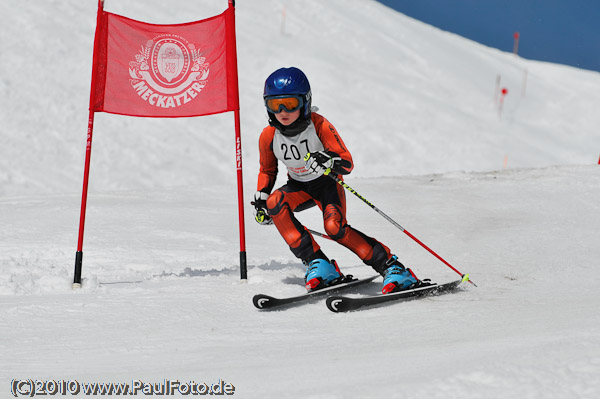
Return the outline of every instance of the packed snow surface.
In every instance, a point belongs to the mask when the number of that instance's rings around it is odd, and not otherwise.
[[[71,289],[79,220],[96,1],[30,1],[4,0],[0,12],[9,22],[0,26],[0,332],[0,397],[11,397],[15,379],[124,383],[175,380],[211,384],[223,381],[235,387],[233,398],[595,398],[600,396],[600,319],[599,308],[600,144],[600,74],[569,67],[525,60],[430,27],[369,0],[236,1],[243,149],[248,281],[240,281],[233,114],[183,119],[140,119],[96,113],[84,247],[82,289]],[[250,301],[255,293],[285,296],[303,293],[304,266],[293,256],[274,227],[254,224],[249,202],[255,189],[258,164],[257,137],[267,122],[261,97],[264,78],[276,68],[294,65],[306,71],[313,88],[313,103],[336,126],[354,157],[355,169],[346,182],[476,283],[455,293],[342,314],[330,313],[321,299],[281,311],[259,312]],[[460,277],[353,195],[348,193],[348,221],[352,226],[388,245],[420,277],[443,283]],[[169,2],[106,0],[106,10],[150,23],[180,23],[205,18],[223,12],[228,2],[173,0]],[[325,252],[347,273],[363,278],[374,273],[353,254],[335,243],[318,239]],[[322,231],[321,214],[314,208],[297,215],[309,228]],[[348,294],[377,293],[381,287],[381,279]],[[508,88],[501,111],[496,88]]]

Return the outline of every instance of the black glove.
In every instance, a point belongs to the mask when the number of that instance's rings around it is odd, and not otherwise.
[[[254,196],[254,201],[250,202],[255,208],[254,214],[256,222],[262,225],[269,225],[273,223],[272,219],[268,214],[267,208],[266,201],[269,196],[269,194],[261,191],[257,191]]]
[[[306,164],[306,168],[310,171],[317,174],[323,173],[324,174],[329,174],[330,171],[334,170],[337,165],[335,164],[340,162],[341,158],[335,154],[331,154],[331,155],[324,151],[317,151],[319,152],[308,153],[305,157]]]

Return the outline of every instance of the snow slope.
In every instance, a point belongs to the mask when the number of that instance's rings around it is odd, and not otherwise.
[[[69,290],[77,196],[59,195],[44,199],[26,198],[0,201],[5,229],[0,233],[3,265],[2,296],[0,384],[5,393],[12,378],[49,378],[96,382],[161,381],[166,378],[213,382],[223,379],[235,386],[238,397],[327,398],[429,398],[595,398],[600,392],[600,325],[597,269],[600,179],[596,165],[480,173],[461,173],[378,179],[354,179],[352,184],[463,272],[470,272],[477,286],[452,295],[344,314],[332,314],[321,301],[279,312],[258,312],[250,302],[258,291],[280,296],[302,293],[303,267],[288,254],[274,228],[248,224],[249,282],[240,285],[235,261],[235,222],[219,223],[235,205],[232,197],[216,191],[200,202],[201,188],[109,192],[95,196],[84,260],[85,287],[75,292]],[[446,282],[458,277],[357,199],[348,199],[352,225],[386,241],[420,275]],[[326,252],[337,259],[347,273],[365,277],[373,273],[348,252],[323,241]],[[301,216],[312,228],[318,228],[316,212]],[[367,286],[362,292],[377,292],[380,282]]]
[[[267,118],[260,98],[265,77],[277,67],[295,65],[306,71],[313,86],[314,102],[342,134],[349,149],[368,148],[376,157],[354,150],[356,177],[390,176],[458,171],[481,171],[501,169],[506,155],[509,167],[535,167],[555,165],[596,163],[600,154],[600,138],[595,129],[600,123],[594,104],[600,103],[600,74],[568,67],[524,60],[415,21],[373,1],[243,1],[237,1],[237,20],[242,128],[246,180],[253,188],[258,164],[256,143]],[[1,14],[10,16],[11,24],[2,24],[0,48],[7,56],[0,64],[0,195],[47,193],[80,191],[87,125],[92,51],[96,1],[30,1],[4,0],[0,5]],[[139,119],[97,113],[93,147],[90,191],[156,187],[171,185],[209,185],[211,174],[227,179],[235,179],[232,113],[212,117],[171,120]],[[208,17],[223,11],[228,2],[221,0],[154,2],[107,0],[106,10],[153,23],[184,22]],[[501,75],[501,86],[509,89],[500,120],[494,98],[497,75]],[[523,71],[527,70],[527,82],[523,88]]]
[[[308,72],[316,104],[340,131],[357,164],[347,182],[478,284],[455,294],[345,314],[333,314],[319,301],[280,312],[258,312],[250,302],[257,291],[281,296],[302,293],[303,267],[291,254],[274,228],[252,223],[250,205],[246,205],[249,281],[240,284],[232,115],[174,120],[148,120],[97,114],[83,261],[84,286],[75,292],[70,287],[77,235],[96,1],[1,1],[0,12],[12,22],[0,26],[1,43],[0,89],[0,397],[8,397],[12,379],[36,378],[88,382],[158,382],[169,379],[212,383],[222,379],[235,386],[235,397],[248,398],[483,398],[596,398],[600,393],[600,317],[598,313],[600,194],[598,112],[600,74],[567,67],[523,60],[427,26],[370,1],[237,1],[237,16],[246,197],[253,195],[258,161],[256,143],[266,119],[260,97],[265,76],[280,65],[296,65]],[[386,243],[420,276],[443,282],[459,277],[353,196],[348,197],[349,223]],[[210,1],[156,3],[107,0],[106,10],[154,23],[173,23],[201,19],[221,12],[227,3]],[[344,248],[322,241],[323,248],[348,273],[363,277],[373,273]],[[496,75],[510,89],[500,118],[494,100]],[[320,231],[320,215],[313,209],[298,215],[302,222]],[[377,292],[380,282],[367,286],[362,292]],[[521,96],[524,69],[528,77],[525,95]]]

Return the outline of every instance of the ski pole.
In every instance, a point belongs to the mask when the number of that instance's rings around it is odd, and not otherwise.
[[[347,184],[328,168],[326,169],[324,174],[328,176],[360,199],[392,224],[403,232],[416,242],[433,255],[451,269],[458,274],[465,280],[476,286],[474,282],[470,280],[468,274],[464,274],[459,271],[435,252],[413,235],[407,230],[382,211]],[[311,154],[307,154],[304,160],[308,160]]]
[[[306,230],[314,235],[333,241],[333,239],[327,235],[311,229],[307,228],[306,229]]]

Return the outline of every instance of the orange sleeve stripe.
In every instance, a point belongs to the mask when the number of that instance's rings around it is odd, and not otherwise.
[[[275,128],[271,126],[264,128],[260,136],[259,141],[260,167],[257,184],[257,191],[262,191],[270,193],[274,186],[278,171],[278,162],[272,148],[272,145],[275,132]]]
[[[335,127],[325,118],[322,115],[312,112],[312,120],[315,126],[316,131],[319,138],[323,144],[325,150],[337,154],[342,160],[341,166],[343,170],[343,174],[347,174],[351,172],[353,168],[353,163],[351,154],[347,149]]]

